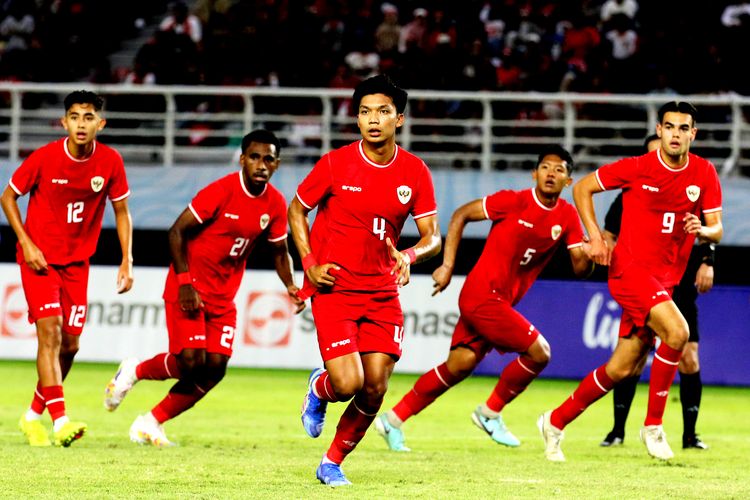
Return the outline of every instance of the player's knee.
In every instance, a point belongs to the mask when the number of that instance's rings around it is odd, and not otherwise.
[[[363,381],[355,377],[343,379],[337,379],[331,376],[331,383],[334,391],[339,401],[347,401],[363,389]]]
[[[675,327],[669,330],[663,340],[668,346],[676,350],[682,351],[687,343],[689,336],[689,332],[686,324],[684,325],[675,325]]]
[[[194,378],[201,375],[204,370],[206,365],[205,360],[205,356],[203,352],[195,350],[191,350],[185,349],[177,357],[178,364],[183,378],[189,377]]]
[[[679,363],[679,372],[683,374],[692,374],[698,372],[700,368],[699,360],[697,355],[697,351],[689,348],[690,344],[688,346],[684,351]]]
[[[532,362],[541,367],[545,367],[549,362],[551,358],[551,349],[549,344],[543,336],[539,335],[536,340],[525,354]]]

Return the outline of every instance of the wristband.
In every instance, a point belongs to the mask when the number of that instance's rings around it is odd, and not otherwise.
[[[317,261],[312,253],[308,253],[302,260],[303,271],[307,271],[310,267],[317,265],[318,265]]]
[[[189,272],[182,272],[184,273],[180,273],[176,274],[177,281],[180,286],[185,285],[192,285],[192,278]]]
[[[417,260],[416,253],[413,247],[409,247],[401,252],[406,255],[408,258],[410,264],[414,264]]]

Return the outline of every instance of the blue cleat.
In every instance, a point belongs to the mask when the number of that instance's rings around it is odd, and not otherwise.
[[[313,389],[313,385],[317,379],[324,371],[321,367],[313,370],[310,374],[308,382],[308,389],[303,402],[301,413],[301,420],[305,431],[310,437],[315,438],[319,437],[322,432],[325,421],[325,415],[328,402],[322,400],[315,395]]]
[[[486,418],[481,412],[481,407],[477,407],[471,416],[473,422],[478,427],[487,433],[494,442],[510,447],[516,447],[520,446],[520,442],[507,428],[500,414],[495,418]]]
[[[321,462],[316,472],[317,479],[322,483],[331,487],[348,486],[352,484],[345,476],[339,464],[331,463],[325,463]]]
[[[380,436],[382,436],[390,450],[398,452],[411,452],[410,448],[406,447],[404,436],[402,430],[391,425],[385,414],[382,414],[375,419],[374,423],[376,430]]]

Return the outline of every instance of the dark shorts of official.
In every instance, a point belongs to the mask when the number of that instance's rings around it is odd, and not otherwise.
[[[672,298],[686,320],[689,327],[689,342],[699,342],[698,317],[698,310],[696,302],[698,293],[692,279],[687,280],[683,279],[679,285],[674,288]]]
[[[78,262],[65,265],[48,265],[46,272],[37,272],[33,270],[25,263],[20,264],[21,277],[24,293],[28,306],[28,318],[30,323],[35,323],[40,319],[56,316],[62,316],[62,331],[71,335],[80,335],[83,330],[87,313],[87,294],[89,270],[89,262]]]

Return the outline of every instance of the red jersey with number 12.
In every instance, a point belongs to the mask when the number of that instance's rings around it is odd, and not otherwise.
[[[377,164],[366,157],[361,140],[333,151],[322,157],[299,186],[296,196],[307,209],[318,208],[311,231],[310,240],[312,252],[319,264],[334,263],[342,268],[334,273],[336,280],[333,290],[371,291],[397,290],[394,276],[389,273],[394,265],[386,244],[387,236],[396,245],[406,219],[411,214],[415,220],[436,214],[437,210],[431,174],[421,159],[397,146],[393,157],[386,165]]]
[[[664,162],[659,149],[644,155],[625,159],[603,166],[596,171],[596,178],[602,188],[607,190],[619,188],[623,189],[623,204],[622,223],[609,270],[609,276],[617,276],[632,263],[644,266],[665,288],[677,285],[683,275],[695,237],[684,232],[684,217],[687,212],[697,215],[721,211],[722,195],[716,168],[709,161],[690,153],[686,164],[678,169],[672,169]]]
[[[79,160],[71,155],[67,146],[68,138],[62,138],[38,149],[31,154],[12,175],[8,185],[20,196],[30,192],[25,228],[32,241],[42,252],[47,262],[54,265],[64,265],[87,260],[94,254],[101,229],[106,199],[117,201],[124,199],[130,195],[122,158],[116,150],[95,141],[93,151],[87,159]],[[17,247],[17,260],[19,264],[25,262],[20,243]]]
[[[514,305],[523,297],[553,255],[558,246],[564,242],[568,249],[582,245],[583,232],[577,212],[574,207],[563,199],[559,199],[554,207],[546,207],[537,196],[534,188],[522,191],[503,190],[482,199],[486,218],[493,221],[484,249],[478,261],[466,279],[462,291],[473,296],[485,297],[488,293],[496,295]]]

